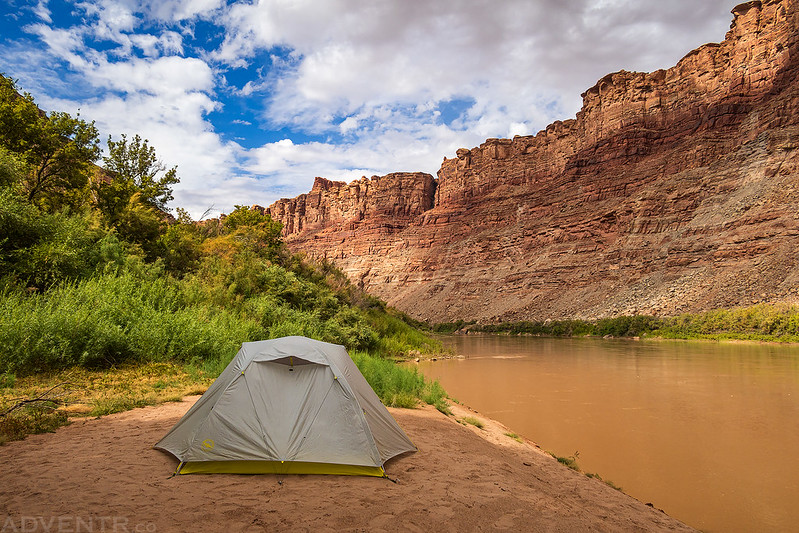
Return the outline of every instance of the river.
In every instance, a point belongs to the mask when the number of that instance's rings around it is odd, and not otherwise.
[[[647,502],[694,527],[708,532],[795,531],[799,528],[799,347],[744,343],[517,337],[484,335],[444,337],[444,341],[462,357],[419,363],[420,372],[439,381],[453,398],[502,423],[559,456],[575,456],[582,471],[599,474],[642,502]]]

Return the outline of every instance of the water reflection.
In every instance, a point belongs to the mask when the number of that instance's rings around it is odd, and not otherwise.
[[[463,358],[420,363],[420,371],[439,380],[452,396],[540,444],[542,448],[567,456],[579,451],[579,464],[584,471],[598,473],[642,501],[652,503],[693,526],[706,531],[785,531],[794,529],[799,522],[799,423],[799,348],[774,345],[665,341],[641,341],[586,339],[551,339],[497,336],[463,336],[445,338]]]

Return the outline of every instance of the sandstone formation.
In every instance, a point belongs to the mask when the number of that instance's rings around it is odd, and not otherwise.
[[[334,260],[355,282],[415,317],[437,322],[465,319],[485,321],[575,317],[592,318],[637,313],[667,315],[769,301],[798,301],[799,289],[799,0],[750,1],[733,9],[734,20],[723,42],[705,45],[689,53],[672,68],[649,73],[621,71],[607,75],[583,94],[583,107],[574,119],[556,122],[534,136],[487,140],[477,148],[457,150],[456,157],[444,160],[436,180],[426,174],[391,174],[346,184],[317,178],[311,193],[270,205],[268,212],[283,223],[286,240],[293,249]]]

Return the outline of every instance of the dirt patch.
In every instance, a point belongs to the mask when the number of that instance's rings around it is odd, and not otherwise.
[[[86,531],[372,531],[464,531],[487,530],[550,531],[693,531],[688,526],[608,486],[565,467],[527,441],[521,443],[507,436],[507,427],[454,404],[454,417],[447,417],[433,409],[389,409],[420,451],[390,460],[385,469],[396,483],[380,478],[333,476],[228,475],[224,474],[170,476],[178,462],[172,456],[152,448],[198,397],[191,397],[177,403],[141,408],[96,419],[80,419],[53,434],[35,435],[0,448],[0,530],[50,531],[77,530],[85,524],[94,527]],[[467,414],[483,421],[483,429],[455,422]]]

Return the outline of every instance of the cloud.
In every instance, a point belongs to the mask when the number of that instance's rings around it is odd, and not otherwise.
[[[147,0],[143,2],[143,10],[155,19],[175,22],[200,17],[207,16],[216,11],[223,5],[224,0]]]
[[[80,70],[85,68],[89,63],[83,53],[85,49],[81,30],[71,29],[54,29],[47,25],[42,23],[37,23],[26,26],[26,31],[39,36],[43,42],[47,45],[51,53],[55,56],[65,61],[73,68]]]
[[[533,134],[555,120],[573,117],[581,103],[579,94],[607,73],[621,68],[647,70],[669,67],[692,48],[706,40],[720,40],[730,19],[726,1],[660,3],[652,1],[604,1],[571,0],[551,3],[507,0],[499,8],[495,1],[461,1],[456,9],[446,0],[398,2],[340,1],[322,2],[265,2],[234,6],[222,17],[227,36],[213,58],[231,66],[257,64],[259,51],[282,47],[294,53],[282,67],[279,77],[250,80],[250,87],[258,86],[267,93],[264,116],[268,124],[318,135],[334,134],[343,136],[341,141],[326,143],[273,143],[254,150],[248,171],[280,181],[308,179],[311,174],[337,178],[358,177],[358,173],[419,170],[435,173],[443,156],[452,156],[456,148],[474,146],[488,137]],[[445,124],[441,124],[441,106],[455,99],[470,103]]]
[[[40,0],[37,4],[33,9],[38,18],[47,23],[52,23],[51,12],[47,6],[47,0]]]
[[[143,92],[168,96],[182,95],[196,91],[209,91],[213,89],[214,83],[212,70],[205,62],[197,58],[184,58],[176,56],[169,56],[152,60],[134,59],[123,62],[100,61],[84,74],[96,84],[96,85],[128,93]]]
[[[95,2],[88,1],[77,3],[78,7],[84,10],[87,16],[93,19],[93,24],[84,27],[99,39],[104,39],[123,44],[125,43],[124,33],[133,30],[138,23],[138,19],[133,11],[132,2],[120,2],[112,0],[102,0]]]

